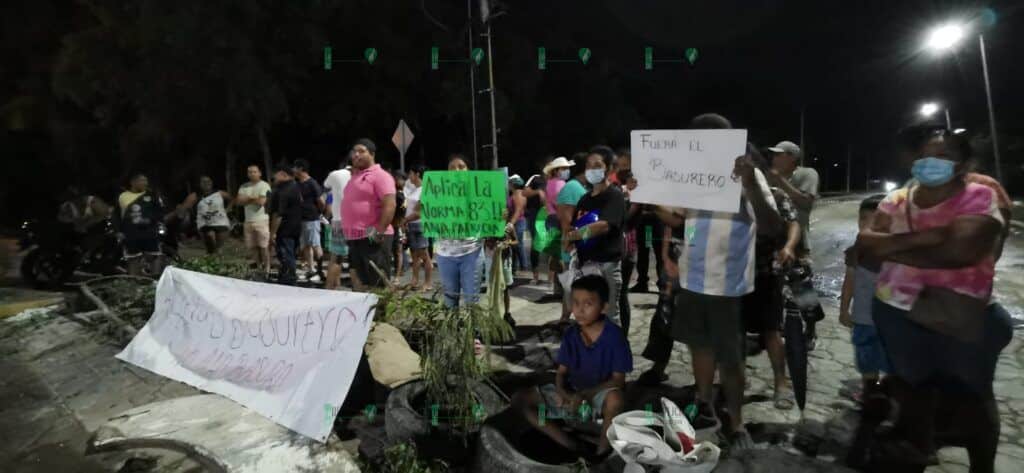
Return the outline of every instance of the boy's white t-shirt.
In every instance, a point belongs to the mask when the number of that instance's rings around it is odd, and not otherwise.
[[[351,171],[349,166],[345,168],[333,171],[327,177],[324,182],[324,189],[330,189],[332,201],[330,206],[332,217],[332,222],[340,222],[341,218],[341,206],[344,195],[344,190],[351,178]]]

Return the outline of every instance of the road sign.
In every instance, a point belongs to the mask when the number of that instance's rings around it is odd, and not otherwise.
[[[404,173],[405,169],[405,161],[404,156],[414,138],[414,135],[403,119],[402,121],[401,119],[392,137],[392,142],[400,152],[400,168]]]

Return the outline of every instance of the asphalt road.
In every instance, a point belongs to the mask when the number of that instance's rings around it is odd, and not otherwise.
[[[843,251],[854,242],[857,232],[857,217],[860,200],[868,195],[857,195],[832,198],[821,201],[812,214],[810,239],[815,270],[816,288],[827,297],[838,299],[841,289],[845,269]],[[1005,246],[1003,256],[997,264],[995,287],[996,298],[1005,306],[1020,324],[1024,324],[1024,232],[1018,227],[1012,229]]]

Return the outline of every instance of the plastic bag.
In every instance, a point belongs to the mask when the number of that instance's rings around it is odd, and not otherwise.
[[[548,229],[546,223],[548,215],[546,207],[542,206],[539,210],[535,220],[535,238],[533,242],[533,248],[540,253],[548,253],[552,244],[557,245],[561,243],[561,233],[559,229],[555,228]]]
[[[574,250],[571,254],[567,270],[557,275],[559,281],[562,285],[568,291],[574,281],[586,275],[603,275],[598,264],[593,262],[586,263],[581,266]]]
[[[666,398],[662,398],[663,413],[657,414],[647,411],[631,411],[620,414],[613,419],[607,433],[609,441],[614,450],[626,462],[625,473],[643,473],[647,467],[656,467],[658,471],[668,473],[709,473],[717,466],[721,450],[711,442],[696,443],[696,434],[686,417],[676,404]],[[660,427],[665,433],[664,437],[651,427]]]

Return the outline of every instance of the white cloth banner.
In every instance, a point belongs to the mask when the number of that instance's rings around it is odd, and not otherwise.
[[[731,178],[735,159],[746,152],[747,130],[737,129],[718,130],[631,130],[632,171],[637,180],[638,186],[631,194],[631,201],[692,209],[735,213],[739,211],[742,186],[740,182]]]
[[[153,372],[229,398],[302,435],[324,442],[331,431],[334,419],[351,386],[373,318],[372,307],[378,299],[375,295],[280,286],[209,275],[169,267],[163,274],[157,286],[154,315],[117,358]]]

